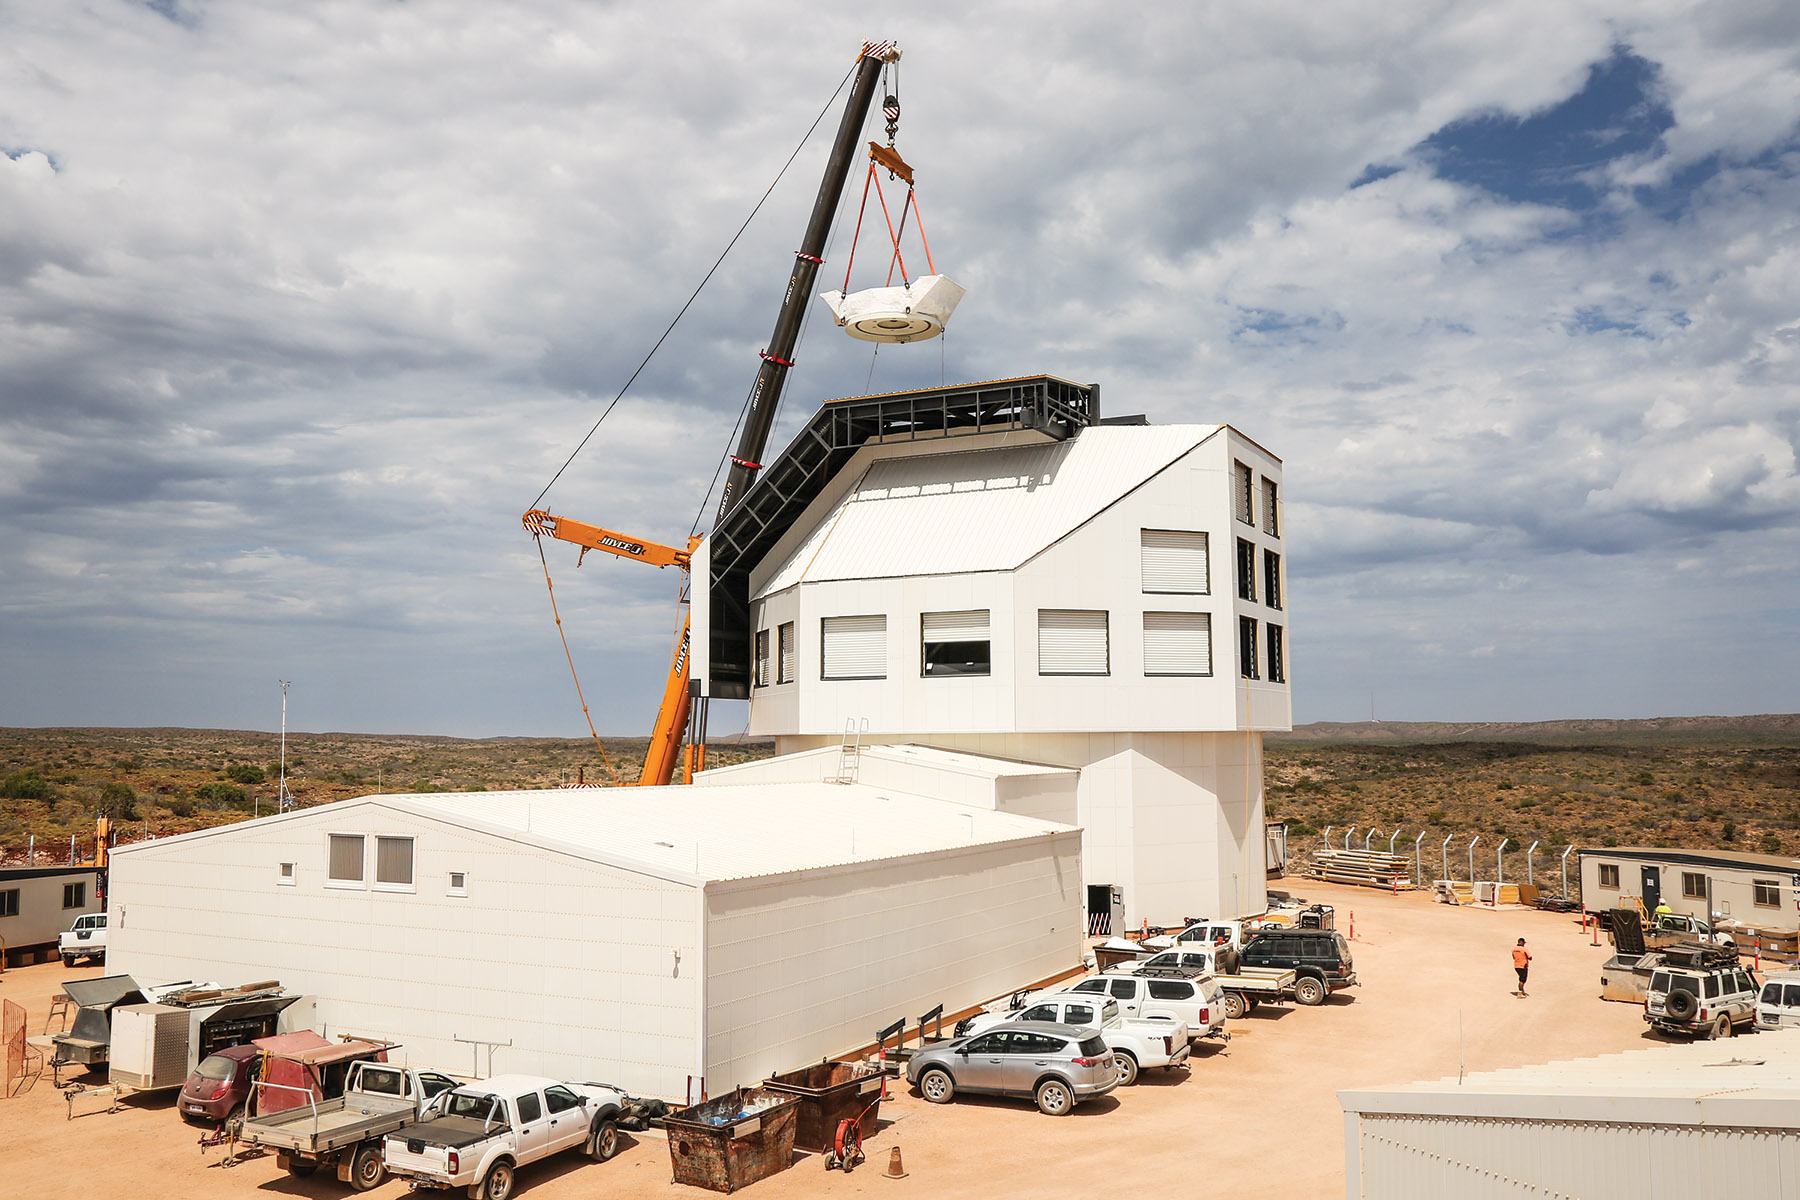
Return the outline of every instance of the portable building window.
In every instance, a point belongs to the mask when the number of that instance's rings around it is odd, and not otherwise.
[[[1147,612],[1143,616],[1144,673],[1148,676],[1208,676],[1212,675],[1210,617],[1209,613]]]
[[[1234,505],[1234,514],[1239,521],[1251,525],[1255,525],[1254,508],[1254,480],[1252,468],[1242,463],[1234,461],[1233,467]]]
[[[770,647],[769,631],[764,629],[755,632],[754,647],[755,670],[754,675],[754,687],[765,687],[769,685]]]
[[[86,907],[86,882],[64,884],[62,908],[67,909]]]
[[[795,678],[795,626],[792,621],[778,625],[778,637],[777,684],[783,684],[793,682]]]
[[[1263,553],[1263,569],[1264,603],[1272,608],[1278,609],[1282,608],[1282,596],[1279,554],[1265,549]]]
[[[0,917],[14,917],[20,914],[20,889],[16,888],[0,890]]]
[[[1684,898],[1703,899],[1707,896],[1706,877],[1703,873],[1682,872],[1682,893]]]
[[[1754,902],[1757,906],[1778,907],[1780,903],[1780,886],[1778,881],[1757,879],[1753,880]]]
[[[886,615],[865,615],[860,616],[827,617],[822,620],[822,680],[886,679]]]
[[[1256,549],[1252,543],[1240,538],[1236,543],[1237,551],[1237,591],[1239,598],[1251,601],[1257,600],[1256,575]]]
[[[1207,594],[1209,589],[1208,536],[1205,532],[1142,529],[1141,534],[1141,568],[1143,592],[1157,594]]]
[[[1283,627],[1269,623],[1266,627],[1267,639],[1268,678],[1273,683],[1285,683],[1285,641]]]
[[[1262,486],[1263,520],[1262,528],[1268,535],[1280,537],[1280,527],[1278,493],[1278,483],[1263,476]]]
[[[296,882],[296,864],[292,862],[280,862],[278,870],[278,884],[284,886],[294,886]]]
[[[1038,610],[1038,646],[1039,674],[1046,676],[1109,675],[1108,613],[1104,610]]]
[[[929,677],[961,675],[988,676],[991,672],[991,645],[989,625],[989,610],[963,610],[922,614],[922,674]]]
[[[1253,617],[1239,617],[1239,640],[1240,673],[1243,678],[1259,679],[1257,622]]]
[[[451,896],[467,896],[467,876],[465,871],[450,871],[448,876],[447,894]]]
[[[1620,887],[1620,869],[1617,864],[1598,864],[1598,886],[1609,889],[1616,890]]]
[[[375,882],[377,889],[400,890],[413,890],[414,838],[395,836],[379,836],[377,840]]]
[[[364,837],[359,835],[330,834],[329,839],[327,886],[362,886],[364,879]]]

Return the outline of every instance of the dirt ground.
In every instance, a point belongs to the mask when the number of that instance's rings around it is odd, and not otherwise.
[[[934,1108],[903,1088],[882,1108],[883,1128],[869,1143],[869,1162],[850,1175],[825,1171],[817,1158],[799,1155],[791,1170],[754,1186],[762,1199],[871,1193],[998,1199],[1059,1194],[1129,1180],[1133,1194],[1188,1194],[1200,1183],[1234,1197],[1322,1197],[1344,1194],[1343,1122],[1337,1090],[1402,1082],[1500,1068],[1651,1046],[1637,1006],[1598,1000],[1599,968],[1611,950],[1593,946],[1572,917],[1528,911],[1458,909],[1435,904],[1424,894],[1400,895],[1291,881],[1296,894],[1336,904],[1341,932],[1355,911],[1354,952],[1361,985],[1317,1008],[1265,1007],[1235,1023],[1229,1046],[1207,1043],[1187,1072],[1148,1071],[1137,1086],[1081,1106],[1066,1119],[1043,1117],[1026,1102],[972,1099]],[[17,1097],[0,1100],[0,1197],[130,1197],[206,1200],[216,1197],[342,1197],[352,1194],[325,1173],[302,1181],[279,1172],[271,1155],[225,1165],[220,1150],[200,1151],[196,1132],[179,1123],[169,1095],[130,1099],[119,1112],[67,1117],[66,1104],[47,1074]],[[664,1140],[638,1134],[612,1163],[594,1164],[573,1153],[521,1170],[519,1195],[540,1200],[604,1194],[620,1198],[704,1194],[675,1188]],[[50,998],[67,978],[100,974],[52,963],[7,971],[0,979],[0,995],[28,1007],[30,1033],[41,1033]],[[1516,998],[1509,949],[1523,935],[1535,954],[1528,998]],[[908,1179],[890,1182],[882,1177],[893,1146],[901,1146]],[[410,1194],[391,1180],[371,1195],[388,1200]]]

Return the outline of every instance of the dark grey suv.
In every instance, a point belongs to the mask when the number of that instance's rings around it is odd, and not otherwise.
[[[1119,1078],[1112,1053],[1096,1030],[1046,1022],[1018,1022],[921,1050],[907,1064],[907,1081],[916,1085],[928,1103],[949,1103],[958,1091],[1033,1098],[1041,1112],[1050,1115],[1067,1115],[1078,1102],[1107,1094],[1118,1086]]]

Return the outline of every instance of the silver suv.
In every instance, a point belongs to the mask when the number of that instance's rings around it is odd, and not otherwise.
[[[1048,1022],[1018,1022],[947,1042],[916,1053],[907,1063],[907,1078],[931,1104],[948,1104],[959,1090],[979,1094],[1032,1097],[1040,1111],[1048,1115],[1066,1115],[1081,1101],[1105,1095],[1119,1085],[1119,1076],[1112,1053],[1098,1031]]]
[[[1663,962],[1652,974],[1645,1004],[1644,1020],[1658,1033],[1713,1038],[1732,1036],[1738,1026],[1754,1027],[1758,988],[1752,973],[1739,964],[1735,951],[1686,942],[1663,951]]]

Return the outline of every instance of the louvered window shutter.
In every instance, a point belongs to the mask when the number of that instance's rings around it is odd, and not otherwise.
[[[1103,610],[1039,610],[1039,675],[1105,675],[1109,673],[1108,634],[1107,612]]]
[[[1208,676],[1212,674],[1210,613],[1146,612],[1143,618],[1144,674],[1154,676]]]
[[[886,677],[886,615],[824,617],[822,624],[822,679],[880,679]]]

